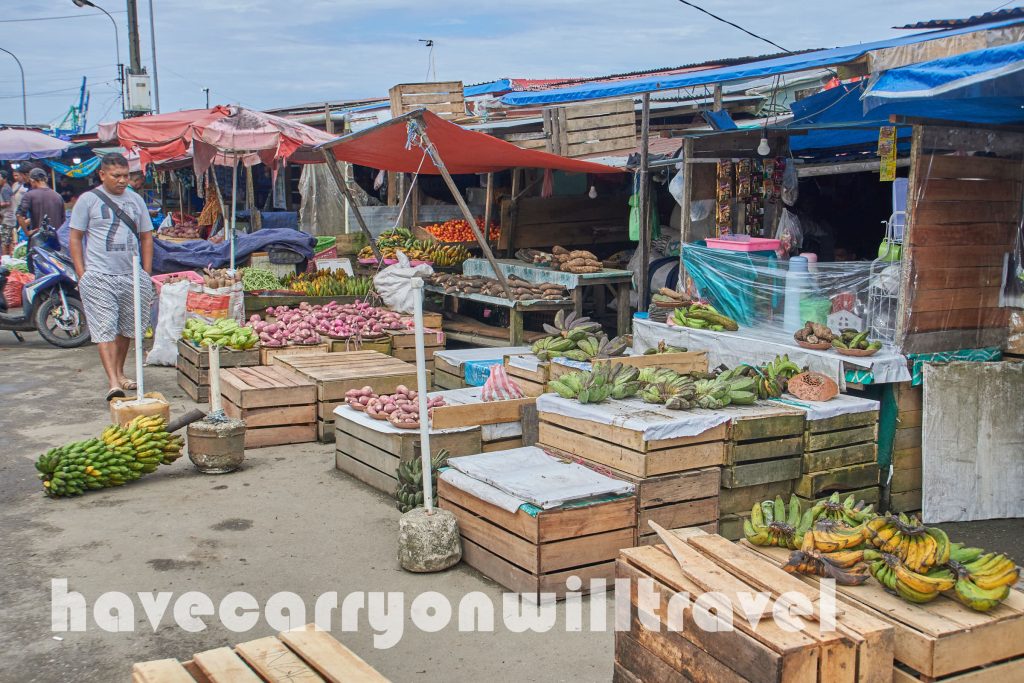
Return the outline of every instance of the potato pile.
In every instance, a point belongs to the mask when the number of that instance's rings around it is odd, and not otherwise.
[[[364,404],[366,413],[376,419],[389,421],[393,426],[406,429],[415,429],[420,428],[419,415],[418,392],[400,384],[393,395],[380,395],[370,399]],[[428,402],[428,409],[446,405],[445,400],[441,397],[429,397]],[[366,396],[365,392],[371,387],[364,387],[359,390],[360,396],[356,399],[360,404]]]
[[[477,293],[500,298],[505,298],[505,291],[498,279],[481,276],[468,276],[457,274],[435,273],[430,279],[431,284],[444,288],[445,294]],[[553,283],[532,283],[511,274],[507,279],[514,298],[519,301],[532,300],[563,300],[569,295],[565,286]]]
[[[552,251],[553,255],[552,267],[558,267],[561,271],[576,274],[597,273],[604,268],[594,253],[584,250],[577,250],[571,251],[559,246],[555,246]]]

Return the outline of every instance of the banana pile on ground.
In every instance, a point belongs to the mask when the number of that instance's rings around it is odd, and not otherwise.
[[[240,326],[233,318],[224,318],[213,324],[209,324],[193,317],[187,321],[182,331],[182,339],[189,341],[201,347],[206,347],[215,345],[236,350],[243,350],[252,348],[259,342],[259,337],[253,328],[246,326]]]
[[[408,461],[402,461],[397,468],[398,484],[395,495],[398,508],[403,514],[424,504],[422,461],[420,457]],[[437,470],[445,465],[450,454],[446,449],[442,449],[431,459],[433,503],[437,506]]]
[[[860,331],[850,328],[846,328],[841,331],[840,336],[834,337],[831,341],[833,348],[852,350],[876,351],[882,348],[882,343],[878,341],[868,341],[868,331]]]
[[[39,458],[35,464],[47,495],[57,497],[79,495],[87,491],[123,485],[157,469],[160,464],[171,465],[181,454],[183,439],[166,432],[164,419],[159,416],[139,416],[123,428],[112,424],[98,438],[71,443],[48,451]]]
[[[569,250],[556,245],[552,250],[552,257],[551,266],[565,272],[576,274],[596,273],[603,270],[603,265],[596,255],[586,250]]]
[[[721,314],[711,304],[695,303],[687,307],[675,308],[672,315],[668,318],[670,324],[697,329],[706,329],[714,331],[738,331],[738,324],[730,318]]]
[[[941,528],[926,526],[902,513],[878,515],[862,502],[855,504],[853,495],[842,501],[837,494],[801,513],[798,499],[792,496],[788,508],[780,498],[753,504],[750,518],[744,521],[744,536],[753,544],[794,549],[784,569],[790,572],[802,572],[835,579],[841,585],[860,585],[871,575],[889,590],[909,602],[920,604],[930,602],[946,591],[975,611],[988,611],[1004,600],[1019,577],[1019,569],[1010,557],[952,543]]]
[[[577,372],[569,373],[549,382],[547,387],[563,398],[575,399],[581,403],[601,403],[609,398],[622,399],[636,395],[642,386],[638,379],[641,371],[637,368],[619,363],[602,363],[589,372]]]
[[[794,362],[789,359],[787,355],[777,356],[769,363],[758,368],[748,365],[741,366],[740,374],[752,378],[755,383],[755,391],[759,399],[779,398],[786,389],[789,379],[801,372],[801,368]]]

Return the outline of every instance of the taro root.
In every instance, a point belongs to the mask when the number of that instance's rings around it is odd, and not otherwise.
[[[787,390],[798,398],[811,401],[828,401],[839,394],[839,388],[835,381],[823,374],[811,371],[796,374],[789,380]]]

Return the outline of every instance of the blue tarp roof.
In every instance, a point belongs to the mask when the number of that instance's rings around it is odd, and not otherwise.
[[[512,80],[507,78],[498,80],[491,82],[478,84],[464,87],[464,97],[469,97],[509,91],[512,87]]]
[[[870,118],[886,118],[891,115],[913,116],[978,123],[1004,124],[1024,122],[1024,42],[970,52],[890,70],[882,74],[863,96],[863,104]]]
[[[846,148],[876,147],[878,139],[878,128],[889,123],[887,117],[874,115],[865,116],[861,99],[867,84],[861,81],[853,83],[846,83],[794,102],[791,106],[794,118],[786,124],[787,128],[796,129],[814,127],[804,135],[795,135],[790,138],[790,149],[795,154],[827,149]],[[903,127],[898,130],[898,137],[910,137],[911,127]]]
[[[674,75],[664,75],[621,81],[583,84],[576,86],[541,91],[508,93],[500,101],[509,106],[531,106],[556,104],[630,95],[663,90],[670,90],[731,81],[749,80],[846,63],[855,60],[871,50],[895,47],[984,30],[994,29],[1024,23],[1022,17],[987,24],[983,27],[973,26],[893,37],[889,39],[793,55],[756,62]]]

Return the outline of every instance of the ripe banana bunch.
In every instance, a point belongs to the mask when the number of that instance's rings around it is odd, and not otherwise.
[[[466,247],[460,244],[456,245],[443,245],[431,242],[425,249],[430,261],[439,266],[447,267],[460,265],[466,260],[472,256]]]
[[[816,521],[810,531],[805,535],[804,542],[805,548],[812,545],[815,550],[826,553],[831,553],[843,550],[855,548],[863,543],[865,539],[865,526],[850,527],[845,524],[831,519],[824,518]]]
[[[956,580],[952,572],[945,568],[934,568],[925,573],[913,571],[895,555],[888,553],[883,553],[881,558],[870,562],[870,573],[887,588],[909,602],[921,604],[934,600],[942,592],[954,588]]]
[[[917,572],[926,572],[933,567],[944,565],[949,560],[951,544],[945,532],[935,527],[927,527],[901,513],[897,517],[891,514],[873,518],[865,523],[866,539],[883,552],[895,555],[911,570]]]
[[[398,478],[398,485],[395,495],[398,508],[403,514],[423,504],[424,500],[423,485],[423,467],[421,458],[400,462],[397,470]],[[449,456],[447,449],[440,449],[436,455],[431,459],[433,503],[437,505],[437,470],[445,465]]]
[[[79,495],[87,491],[123,485],[157,469],[160,464],[170,465],[181,455],[182,439],[166,432],[163,418],[159,416],[140,416],[124,427],[112,425],[103,432],[101,437],[69,444],[49,450],[38,459],[35,465],[43,482],[44,491],[51,497]]]
[[[782,568],[789,573],[801,573],[834,579],[838,585],[851,586],[860,585],[866,582],[870,575],[867,565],[859,560],[843,564],[832,560],[832,556],[837,554],[818,553],[817,551],[800,549],[792,552],[788,561]],[[860,553],[864,551],[843,551],[850,553]],[[848,558],[840,558],[841,562],[846,562]]]
[[[775,546],[789,548],[795,550],[800,548],[805,534],[809,528],[804,526],[809,517],[801,514],[799,499],[794,494],[787,505],[779,495],[775,499],[753,504],[750,517],[744,520],[744,535],[749,542],[761,546]]]
[[[534,343],[531,350],[541,361],[547,361],[552,358],[562,356],[576,347],[576,342],[559,335],[542,338]]]
[[[969,607],[977,611],[988,611],[1004,600],[1019,577],[1019,570],[1014,561],[1005,555],[994,553],[985,553],[979,548],[957,548],[951,551],[948,565],[956,577],[955,590],[956,598]]]

